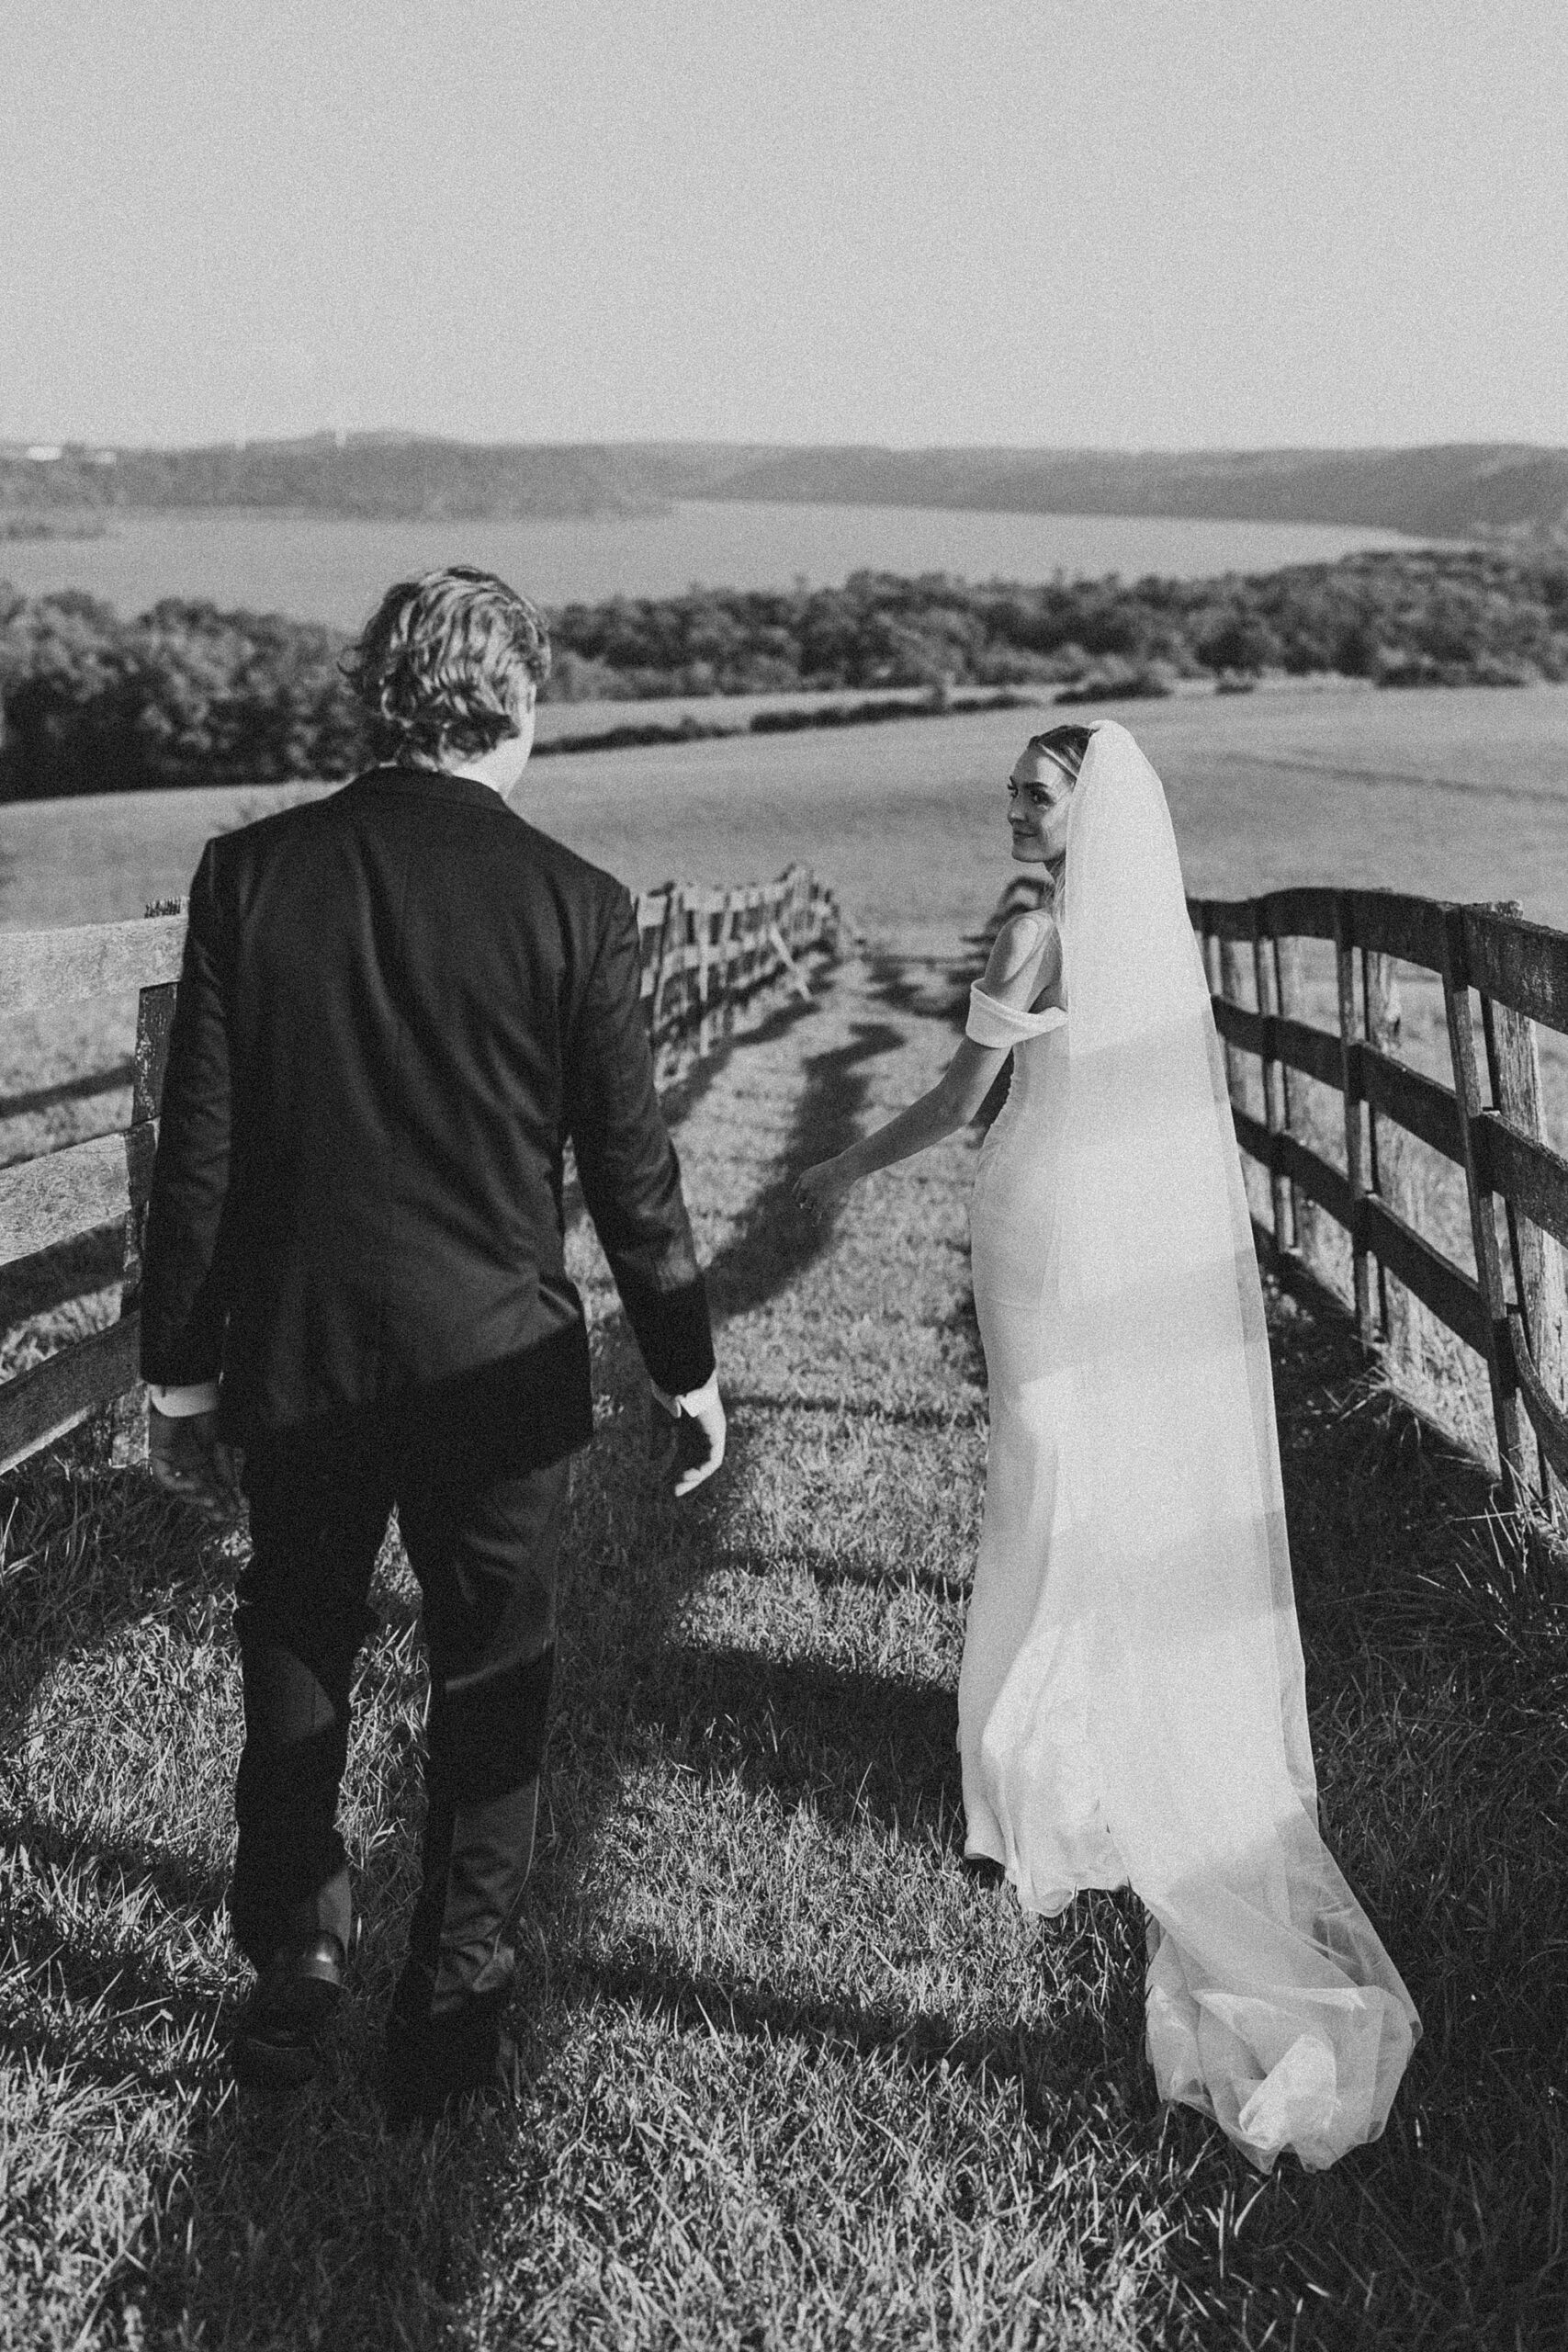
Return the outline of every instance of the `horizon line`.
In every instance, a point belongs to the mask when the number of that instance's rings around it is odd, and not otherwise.
[[[250,433],[177,441],[125,439],[105,435],[57,436],[44,432],[0,434],[0,458],[47,462],[62,457],[94,453],[179,455],[211,449],[238,450],[330,443],[340,448],[365,443],[433,444],[477,449],[562,451],[666,448],[834,454],[848,453],[916,457],[960,454],[1044,458],[1144,458],[1268,457],[1382,457],[1456,451],[1515,451],[1544,456],[1568,456],[1568,443],[1501,437],[1424,441],[1211,442],[1186,444],[1090,444],[959,441],[795,440],[654,434],[575,438],[485,438],[451,431],[389,425],[347,428],[321,425],[300,432]]]

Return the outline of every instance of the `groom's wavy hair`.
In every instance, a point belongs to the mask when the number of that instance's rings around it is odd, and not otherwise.
[[[457,565],[429,571],[389,588],[341,667],[367,712],[371,754],[384,763],[434,767],[454,757],[481,757],[515,731],[519,688],[525,679],[540,684],[550,668],[550,646],[543,616],[532,604],[494,575],[471,566]]]

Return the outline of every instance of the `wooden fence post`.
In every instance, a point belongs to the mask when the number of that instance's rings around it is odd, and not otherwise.
[[[1474,1255],[1485,1324],[1486,1360],[1493,1401],[1501,1479],[1507,1509],[1519,1511],[1529,1499],[1524,1465],[1523,1415],[1513,1369],[1512,1348],[1505,1319],[1506,1304],[1491,1184],[1478,1162],[1474,1123],[1483,1109],[1463,933],[1463,910],[1451,907],[1445,919],[1443,981],[1451,1059],[1459,1107]]]
[[[706,890],[696,901],[695,927],[698,948],[697,984],[699,1010],[696,1049],[700,1058],[711,1052],[716,1033],[714,974],[718,967],[715,942],[716,927],[722,904],[721,894]]]
[[[1266,1018],[1278,1015],[1280,1010],[1273,943],[1263,929],[1256,904],[1253,912],[1253,958],[1258,1012]],[[1298,1248],[1293,1188],[1284,1172],[1270,1170],[1270,1193],[1274,1244],[1277,1254],[1292,1253]],[[1284,1070],[1278,1057],[1265,1050],[1260,1059],[1265,1125],[1270,1136],[1280,1135],[1286,1128]]]
[[[684,927],[679,886],[671,880],[663,888],[664,907],[654,968],[650,1022],[650,1035],[656,1049],[660,1042],[665,1017],[667,989],[673,976],[673,948]]]
[[[1369,1190],[1364,1116],[1354,1048],[1358,1033],[1351,913],[1347,892],[1336,896],[1336,957],[1348,1182],[1350,1198],[1354,1307],[1359,1336],[1363,1348],[1372,1349],[1379,1336],[1372,1293],[1371,1271],[1358,1211]]]
[[[761,890],[755,881],[745,893],[745,963],[742,975],[748,998],[761,976],[761,944],[766,937],[766,909],[761,901]]]
[[[642,1001],[650,1044],[654,1041],[659,1015],[664,940],[669,912],[668,889],[661,898],[660,893],[641,893],[634,902],[638,921],[638,941],[642,977]],[[651,901],[658,901],[658,915],[649,920]]]
[[[126,1217],[122,1264],[120,1320],[132,1317],[138,1310],[143,1261],[146,1222],[155,1148],[155,1127],[167,1063],[176,990],[174,983],[163,983],[140,989],[133,1063],[131,1117],[126,1141],[131,1197]],[[145,1386],[139,1380],[115,1398],[109,1407],[110,1460],[116,1467],[134,1466],[146,1460],[148,1438],[148,1399]]]
[[[1300,1021],[1305,1018],[1306,1007],[1301,939],[1284,934],[1274,941],[1274,989],[1276,1004],[1282,1017]],[[1322,1270],[1321,1235],[1323,1212],[1308,1193],[1292,1182],[1290,1187],[1295,1247],[1302,1262],[1310,1272]],[[1301,1080],[1288,1065],[1280,1064],[1283,1131],[1310,1147],[1310,1125]]]
[[[1560,1403],[1568,1398],[1568,1308],[1562,1251],[1555,1238],[1518,1213],[1511,1202],[1505,1203],[1515,1278],[1531,1354],[1545,1385]],[[1488,1043],[1495,1102],[1509,1125],[1536,1140],[1549,1142],[1543,1111],[1539,1048],[1534,1024],[1529,1018],[1502,1004],[1489,1004]],[[1568,1520],[1568,1487],[1553,1476],[1543,1452],[1538,1445],[1540,1496],[1561,1520]]]
[[[814,909],[806,868],[797,864],[792,867],[791,941],[792,950],[798,951],[815,944]]]
[[[1419,1231],[1424,1188],[1419,1185],[1406,1133],[1393,1121],[1383,1119],[1369,1105],[1370,1185],[1393,1215]],[[1370,953],[1362,959],[1367,1041],[1378,1049],[1397,1056],[1402,1036],[1403,1012],[1393,957]],[[1396,1371],[1414,1372],[1421,1355],[1418,1302],[1380,1262],[1379,1280],[1386,1354]]]
[[[734,1030],[739,1003],[744,987],[746,949],[745,935],[746,894],[743,888],[734,887],[727,891],[725,919],[725,988],[726,991],[725,1033],[728,1036]]]
[[[1224,938],[1219,941],[1220,994],[1228,1001],[1238,1004],[1245,1002],[1242,987],[1242,951],[1238,943]],[[1246,1108],[1246,1062],[1242,1050],[1226,1041],[1224,1048],[1228,1088],[1233,1104],[1238,1108]]]

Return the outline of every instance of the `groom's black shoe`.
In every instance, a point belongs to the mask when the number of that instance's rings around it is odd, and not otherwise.
[[[303,2085],[317,2072],[322,2040],[339,2004],[350,1957],[360,1940],[360,1923],[356,1917],[350,1930],[347,1950],[338,1935],[323,1930],[281,1946],[264,1969],[237,2030],[233,2047],[234,2072],[241,2081],[260,2087],[287,2088]]]
[[[457,2114],[470,2099],[488,2106],[515,2105],[523,2087],[522,2062],[514,2041],[500,2025],[495,2006],[478,1998],[451,2015],[412,2025],[394,2013],[389,2021],[378,2086],[390,2129],[402,2132],[418,2124],[429,2132],[442,2118]]]

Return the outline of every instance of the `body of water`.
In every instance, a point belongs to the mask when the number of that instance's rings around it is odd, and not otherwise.
[[[987,514],[961,510],[689,502],[651,516],[547,520],[358,520],[243,510],[119,513],[101,537],[14,540],[0,545],[0,575],[28,594],[82,588],[131,615],[173,595],[357,628],[390,581],[444,563],[465,560],[491,569],[544,604],[681,594],[694,583],[752,589],[837,584],[856,569],[1041,582],[1054,574],[1196,577],[1333,560],[1356,548],[1410,548],[1417,543],[1393,532],[1310,525],[1131,517]]]

